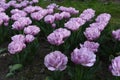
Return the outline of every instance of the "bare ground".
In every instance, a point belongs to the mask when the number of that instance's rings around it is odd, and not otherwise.
[[[8,72],[9,71],[8,68],[10,64],[11,66],[12,62],[12,56],[10,55],[5,55],[1,57],[0,58],[0,68],[1,66],[0,71],[0,80],[44,80],[46,76],[45,70],[46,70],[43,63],[44,57],[48,52],[49,54],[48,44],[47,43],[42,41],[43,42],[40,42],[39,52],[38,53],[35,57],[35,58],[32,63],[24,67],[21,71],[16,73],[13,77],[9,78],[5,78],[5,76]],[[3,46],[1,47],[6,47],[4,46]]]

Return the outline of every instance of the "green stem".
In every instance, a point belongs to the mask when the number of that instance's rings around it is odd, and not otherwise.
[[[76,37],[77,40],[81,39],[80,38],[81,32],[80,34],[81,30],[80,28],[77,32]]]
[[[53,78],[55,79],[53,80],[62,80],[62,74],[63,76],[62,72],[58,71],[55,71],[54,74]]]
[[[75,74],[76,72],[75,76],[75,80],[83,80],[83,70],[82,66],[78,65],[76,65],[76,67]]]
[[[117,45],[117,41],[115,41],[114,49],[113,53],[117,52],[116,51]]]
[[[115,77],[115,80],[120,80],[120,77]]]
[[[20,63],[20,58],[19,53],[16,54],[17,58],[17,63]]]

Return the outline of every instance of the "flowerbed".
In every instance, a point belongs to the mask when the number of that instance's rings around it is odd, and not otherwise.
[[[13,59],[14,65],[9,66],[9,71],[7,75],[5,76],[8,77],[13,76],[16,72],[18,70],[34,59],[35,54],[39,53],[37,51],[40,44],[39,43],[39,39],[42,37],[49,42],[49,48],[51,52],[46,55],[44,59],[44,64],[47,69],[51,71],[50,73],[54,73],[50,75],[45,79],[52,80],[63,80],[65,75],[69,76],[69,80],[90,80],[94,79],[94,75],[97,71],[97,67],[100,67],[101,62],[107,64],[109,72],[111,72],[113,76],[118,76],[113,79],[115,80],[119,80],[120,73],[119,60],[120,59],[119,54],[119,42],[120,38],[119,36],[120,32],[119,28],[118,30],[110,30],[113,32],[108,32],[106,28],[111,26],[110,25],[109,23],[111,16],[109,13],[102,13],[98,15],[95,15],[95,10],[94,10],[90,8],[86,9],[81,13],[77,10],[75,8],[71,7],[60,6],[54,3],[49,5],[45,8],[39,7],[41,6],[36,6],[36,3],[38,3],[38,0],[34,0],[30,1],[26,0],[14,0],[7,2],[3,0],[0,5],[0,23],[1,27],[0,32],[1,36],[0,43],[10,42],[7,49],[10,55],[13,55]],[[110,43],[106,44],[108,40]],[[109,33],[109,35],[106,34]]]

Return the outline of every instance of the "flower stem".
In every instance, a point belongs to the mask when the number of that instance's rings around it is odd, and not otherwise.
[[[83,70],[82,66],[76,65],[75,74],[75,80],[83,80]]]
[[[117,52],[116,51],[117,45],[117,41],[115,41],[114,49],[113,53]]]
[[[20,57],[18,53],[16,54],[17,58],[17,63],[20,63]]]
[[[115,77],[115,80],[120,80],[120,77]]]
[[[62,80],[63,74],[63,73],[59,71],[55,71],[53,77],[54,79],[52,80]]]

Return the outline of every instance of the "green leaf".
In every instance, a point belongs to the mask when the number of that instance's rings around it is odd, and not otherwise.
[[[3,52],[6,51],[6,48],[1,48],[0,51],[1,54]]]
[[[14,64],[16,65],[12,65],[10,68],[10,72],[14,72],[13,71],[21,69],[23,67],[22,64]]]
[[[110,62],[113,58],[114,60],[114,56],[112,55],[109,56],[109,60]]]
[[[54,80],[50,77],[48,76],[44,79],[47,80]]]
[[[7,73],[6,77],[5,75],[6,78],[11,77],[15,74],[12,73]]]
[[[10,70],[12,67],[12,65],[10,65],[9,68]]]
[[[119,51],[118,53],[115,54],[119,56],[120,54],[120,53]]]

